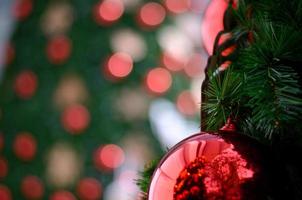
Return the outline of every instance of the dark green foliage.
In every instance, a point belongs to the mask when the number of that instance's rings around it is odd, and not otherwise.
[[[249,1],[239,1],[239,5],[238,9],[233,11],[238,23],[237,27],[232,30],[233,37],[229,40],[235,40],[237,44],[236,58],[232,58],[232,67],[210,79],[207,91],[204,91],[208,101],[204,102],[203,109],[207,114],[206,127],[210,130],[217,130],[225,122],[226,118],[230,116],[237,121],[240,129],[243,133],[262,140],[272,139],[274,137],[280,137],[285,135],[287,130],[293,125],[299,127],[302,113],[302,88],[301,84],[302,50],[302,33],[301,28],[298,24],[302,17],[302,5],[301,1],[296,0],[288,2],[284,0],[272,1]],[[251,42],[247,37],[245,43],[238,39],[239,34],[248,33],[254,35]],[[209,72],[208,76],[213,76],[213,72]]]

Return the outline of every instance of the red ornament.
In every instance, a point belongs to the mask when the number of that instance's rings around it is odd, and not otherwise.
[[[54,193],[50,196],[50,200],[76,200],[75,196],[71,193],[72,192],[61,190],[63,191],[58,191]]]
[[[35,138],[30,134],[28,133],[21,133],[16,136],[16,137],[13,144],[13,150],[16,156],[23,161],[29,161],[33,159],[35,155],[37,150],[37,146]]]
[[[271,159],[264,147],[250,139],[230,131],[221,136],[207,133],[202,133],[194,135],[184,140],[171,149],[161,161],[154,173],[149,189],[148,200],[156,200],[160,199],[171,200],[203,200],[207,199],[211,200],[216,199],[235,200],[253,199],[251,200],[264,199],[272,194],[271,186],[273,182],[271,178],[271,166],[267,166]]]
[[[5,178],[7,176],[8,170],[8,164],[6,159],[0,156],[0,179]]]
[[[21,191],[24,197],[28,199],[41,199],[43,196],[44,192],[44,188],[43,184],[39,178],[35,176],[28,176],[24,178],[21,183]]]
[[[23,71],[19,74],[17,76],[15,80],[14,87],[14,89],[17,95],[18,96],[23,99],[30,99],[35,93],[36,92],[38,83],[36,75],[31,71],[27,70],[26,70],[24,71]]]
[[[151,2],[144,4],[140,9],[138,15],[138,21],[141,26],[147,28],[154,28],[158,26],[164,21],[166,14],[165,8],[160,4],[155,2]]]
[[[101,198],[102,192],[102,188],[100,182],[93,178],[85,178],[80,181],[77,187],[77,193],[81,200],[97,200]]]
[[[103,170],[109,170],[109,171],[119,167],[124,161],[125,157],[124,152],[119,146],[112,144],[108,144],[97,149],[97,150],[94,155],[94,161],[97,168]]]
[[[65,62],[69,57],[71,53],[71,41],[65,36],[57,36],[53,38],[48,42],[46,51],[48,59],[51,63],[56,64],[61,64]]]
[[[19,20],[23,20],[27,18],[30,14],[31,13],[33,8],[33,4],[32,0],[16,0],[16,1],[13,8],[13,15]]]
[[[83,132],[88,126],[90,121],[90,115],[87,109],[83,105],[75,104],[66,108],[62,114],[62,118],[61,119],[64,129],[72,134],[79,134]]]
[[[9,191],[8,187],[5,186],[0,184],[0,199],[3,200],[12,200],[12,196],[10,190]]]

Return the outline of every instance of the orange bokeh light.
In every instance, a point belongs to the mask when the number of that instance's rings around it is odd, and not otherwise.
[[[123,78],[129,75],[131,72],[133,68],[133,61],[131,57],[128,54],[120,52],[112,55],[108,60],[107,65],[108,71],[110,75],[116,78]]]
[[[166,12],[164,8],[161,4],[153,2],[149,2],[142,6],[139,12],[139,19],[143,26],[150,27],[155,27],[159,25],[164,21],[166,14]]]
[[[98,4],[95,11],[95,15],[96,21],[102,25],[110,24],[116,21],[123,15],[124,11],[124,5],[122,1],[120,0],[105,0]]]
[[[172,83],[172,77],[169,71],[164,68],[163,68],[157,67],[159,68],[155,68],[149,71],[146,78],[146,84],[148,89],[152,92],[157,94],[161,94],[165,92],[171,87]]]

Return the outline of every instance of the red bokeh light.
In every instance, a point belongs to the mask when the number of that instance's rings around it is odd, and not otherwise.
[[[18,96],[23,99],[28,99],[32,97],[35,93],[37,88],[38,83],[36,75],[31,71],[27,70],[23,71],[19,74],[17,76],[15,80],[14,87],[14,89],[17,95]]]
[[[41,199],[44,193],[44,188],[43,184],[39,178],[35,176],[28,176],[24,178],[21,183],[21,191],[24,197],[28,199]]]
[[[5,63],[5,65],[7,65],[11,64],[15,57],[15,50],[13,45],[12,44],[8,44],[6,47]]]
[[[0,132],[0,153],[4,147],[4,136],[2,132]],[[0,112],[1,112],[1,111],[0,110]]]
[[[102,187],[100,182],[93,178],[84,178],[86,179],[82,179],[78,184],[77,189],[78,196],[79,196],[81,200],[97,200],[101,198],[102,192]]]
[[[0,199],[3,200],[12,200],[12,196],[10,190],[5,186],[0,184]]]
[[[186,115],[191,116],[196,114],[198,110],[197,105],[195,101],[193,96],[192,95],[189,91],[184,91],[180,93],[177,98],[177,107],[180,112]]]
[[[182,13],[188,11],[189,7],[190,9],[191,1],[189,0],[165,0],[165,5],[168,10],[173,13],[177,14]]]
[[[109,74],[115,78],[123,78],[129,75],[131,72],[133,68],[133,61],[131,57],[128,54],[119,52],[114,54],[108,59],[107,66]]]
[[[65,62],[69,57],[71,53],[71,41],[65,36],[57,36],[48,41],[48,42],[46,50],[47,56],[49,61],[54,64],[61,64]]]
[[[82,106],[84,105],[74,104],[76,105],[72,105],[66,108],[62,114],[62,118],[61,119],[64,129],[72,134],[79,134],[83,132],[88,126],[90,121],[90,114],[86,107]]]
[[[54,193],[50,196],[50,200],[76,200],[75,196],[71,193],[72,192],[61,190],[63,191],[58,191]]]
[[[142,26],[150,28],[155,27],[159,25],[164,21],[166,14],[165,8],[160,4],[158,3],[153,2],[149,2],[142,6],[140,10],[139,11],[139,22],[140,22]]]
[[[118,167],[123,163],[125,158],[124,151],[118,146],[114,144],[109,144],[102,147],[98,148],[94,156],[94,160],[96,167],[102,170],[110,170],[114,169]]]
[[[13,8],[13,12],[12,12],[15,18],[19,20],[23,20],[27,18],[30,14],[31,13],[33,8],[33,4],[32,0],[16,0],[16,1]]]
[[[164,53],[162,56],[162,63],[165,67],[171,71],[179,71],[183,69],[185,64],[185,61],[184,61],[180,59],[175,56],[171,55],[168,53]]]
[[[165,92],[171,87],[172,81],[172,77],[169,71],[163,68],[154,68],[148,72],[146,79],[146,84],[148,89],[153,93],[157,94],[161,94]]]
[[[6,177],[8,172],[8,164],[6,159],[2,157],[0,157],[0,179]]]
[[[212,0],[207,9],[202,23],[202,36],[204,45],[206,49],[209,54],[212,54],[214,42],[217,35],[219,31],[223,30],[223,23],[224,11],[227,9],[228,5],[228,1],[222,0]]]
[[[204,68],[206,64],[203,59],[201,55],[199,54],[193,54],[186,65],[184,69],[186,74],[190,77],[194,78],[195,77],[199,77],[203,72]]]
[[[122,15],[124,11],[124,6],[122,1],[120,0],[104,0],[95,7],[94,13],[96,21],[100,24],[103,25],[111,24],[119,19]]]
[[[23,161],[29,161],[33,159],[35,155],[37,150],[37,146],[35,138],[30,134],[28,133],[21,133],[16,136],[16,137],[13,144],[13,149],[16,156]]]

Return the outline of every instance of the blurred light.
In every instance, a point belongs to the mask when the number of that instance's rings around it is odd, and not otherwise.
[[[70,28],[73,22],[74,18],[74,11],[72,6],[66,1],[54,1],[56,2],[51,2],[51,3],[47,8],[46,12],[43,15],[41,22],[41,27],[43,31],[47,36],[51,36],[66,33]]]
[[[167,53],[175,58],[186,61],[191,54],[193,53],[194,45],[191,39],[186,34],[183,30],[175,26],[164,26],[164,27],[160,29],[158,36],[157,34],[157,39],[159,44],[163,50],[163,51]]]
[[[27,176],[22,180],[21,185],[21,191],[23,195],[26,199],[40,199],[43,197],[44,193],[44,188],[43,184],[39,178],[35,176]]]
[[[35,156],[37,149],[37,144],[35,139],[31,134],[27,133],[23,132],[25,133],[19,133],[16,137],[13,144],[13,149],[16,156],[23,161],[28,161],[32,160]]]
[[[138,33],[130,29],[123,29],[115,32],[111,38],[111,48],[112,48],[114,52],[123,52],[128,54],[132,57],[134,61],[139,61],[143,59],[146,55],[147,51],[147,47],[143,37]]]
[[[210,0],[202,0],[204,1],[196,0],[191,0],[191,5],[190,10],[194,12],[194,13],[203,14],[203,12],[204,12],[209,1],[212,1]]]
[[[66,36],[60,35],[62,36],[57,36],[48,41],[47,47],[46,51],[48,59],[51,63],[56,64],[61,64],[65,62],[69,57],[71,53],[71,42]]]
[[[18,96],[23,99],[28,99],[32,97],[35,93],[37,88],[38,83],[36,75],[31,71],[27,70],[25,70],[18,74],[15,80],[14,87],[17,96]]]
[[[50,196],[50,200],[76,200],[76,198],[71,192],[62,190],[60,191],[58,191],[54,193]]]
[[[15,57],[15,50],[14,46],[10,43],[6,46],[6,50],[5,59],[4,57],[5,61],[4,64],[7,65],[11,64],[13,61]]]
[[[139,88],[128,88],[124,89],[119,93],[117,99],[116,97],[115,107],[117,110],[125,120],[130,121],[132,120],[135,121],[148,118],[147,117],[148,110],[149,104],[149,100],[146,93]]]
[[[185,12],[190,8],[190,4],[191,4],[190,0],[165,0],[165,5],[170,12],[177,14]]]
[[[120,0],[104,0],[97,6],[96,17],[97,22],[103,25],[110,24],[118,20],[122,15],[124,11],[124,5],[122,1]]]
[[[47,169],[46,173],[48,182],[52,185],[60,188],[69,186],[73,185],[79,176],[81,172],[82,166],[82,161],[76,151],[70,145],[62,143],[58,143],[53,146],[50,150],[47,159]]]
[[[196,53],[192,55],[185,67],[185,72],[188,76],[193,78],[196,77],[201,77],[204,72],[204,70],[206,63],[205,59],[204,61],[201,54]]]
[[[177,107],[179,111],[185,115],[189,116],[193,116],[197,113],[198,109],[197,104],[194,99],[190,91],[184,91],[180,93],[177,98]]]
[[[155,27],[159,25],[164,21],[166,13],[164,8],[161,4],[153,2],[149,2],[142,6],[139,12],[139,19],[143,26],[150,27]]]
[[[172,77],[169,71],[163,68],[158,67],[153,69],[148,72],[146,79],[147,88],[152,92],[157,94],[161,94],[165,92],[171,87],[172,83]]]
[[[124,151],[118,146],[114,144],[109,144],[99,148],[96,152],[94,156],[94,161],[97,167],[102,170],[111,170],[117,168],[122,165],[125,159]]]
[[[152,129],[161,143],[164,149],[172,147],[180,141],[191,135],[192,133],[196,133],[200,131],[198,123],[186,120],[177,110],[174,104],[167,100],[163,99],[160,99],[153,101],[150,107],[149,114]]]
[[[84,103],[88,98],[88,92],[85,84],[83,80],[78,75],[74,74],[65,74],[60,81],[54,94],[54,103],[60,108],[64,108],[71,105],[78,103]]]
[[[33,4],[32,0],[16,0],[13,8],[13,12],[12,12],[15,18],[19,20],[23,20],[27,18],[30,14],[31,13],[33,8]]]
[[[114,77],[119,78],[123,78],[129,75],[133,68],[133,61],[131,57],[128,54],[120,52],[112,55],[109,59],[107,63],[108,70],[110,74]]]
[[[222,0],[212,0],[209,5],[204,16],[204,18],[202,24],[202,36],[204,45],[206,49],[209,54],[212,54],[213,51],[213,47],[216,36],[217,35],[219,31],[223,30],[223,22],[224,12],[227,8],[228,4],[228,1]]]
[[[1,184],[0,185],[0,199],[3,200],[12,200],[12,196],[10,191],[9,188]]]
[[[137,8],[141,3],[142,0],[123,0],[126,11],[127,10],[132,12],[137,9]]]
[[[0,180],[6,177],[8,172],[8,163],[7,161],[4,157],[0,156]]]
[[[0,152],[3,150],[4,146],[4,135],[1,131],[0,133]],[[0,120],[1,118],[1,109],[0,111]]]
[[[62,114],[61,122],[65,130],[72,134],[79,134],[83,132],[88,126],[90,122],[90,114],[86,107],[85,107],[82,105],[78,104],[74,104],[66,108]]]
[[[182,60],[174,56],[169,54],[170,53],[165,52],[164,54],[163,52],[162,59],[162,63],[165,67],[171,71],[176,71],[174,72],[182,70],[184,67],[185,61]]]
[[[102,193],[102,188],[101,183],[97,180],[93,178],[85,178],[81,180],[80,181],[77,186],[77,192],[80,199],[87,200],[97,200],[101,199]]]
[[[202,99],[201,101],[201,89],[205,76],[204,72],[202,77],[195,78],[191,81],[191,85],[190,89],[191,93],[193,96],[195,102],[197,102],[198,107],[200,107]]]

